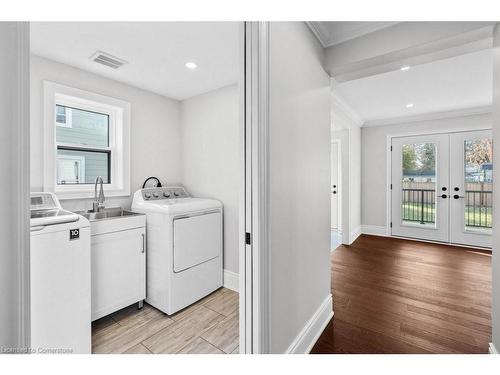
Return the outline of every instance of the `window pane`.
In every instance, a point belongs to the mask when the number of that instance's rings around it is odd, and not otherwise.
[[[70,150],[62,148],[58,148],[57,153],[57,185],[68,184],[93,184],[99,175],[103,178],[104,183],[110,183],[110,175],[109,171],[110,159],[110,152],[94,151]]]
[[[99,113],[58,105],[56,105],[56,124],[61,126],[56,126],[56,139],[57,143],[80,145],[86,145],[102,147],[107,147],[109,144],[109,116],[106,114]],[[71,124],[67,123],[71,118]]]
[[[58,124],[59,125],[63,125],[67,124],[67,118],[66,113],[70,111],[69,110],[68,108],[62,106],[56,105],[56,121]]]
[[[485,138],[483,139],[467,140],[464,142],[465,154],[464,169],[465,167],[465,203],[464,207],[465,211],[465,229],[479,231],[492,229],[492,202],[493,194],[492,190],[493,184],[493,163],[493,147],[491,138]]]
[[[403,222],[428,225],[435,225],[436,214],[435,210],[436,180],[436,146],[432,143],[420,143],[418,144],[405,144],[402,148],[402,208],[401,206]]]

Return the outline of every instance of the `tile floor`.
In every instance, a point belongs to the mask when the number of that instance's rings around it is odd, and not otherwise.
[[[138,310],[136,304],[130,306],[96,321],[92,323],[92,353],[114,353],[137,354],[168,353],[215,354],[238,353],[239,328],[238,309],[238,293],[225,288],[221,288],[208,296],[174,315],[168,316],[155,308],[145,303],[142,310]]]

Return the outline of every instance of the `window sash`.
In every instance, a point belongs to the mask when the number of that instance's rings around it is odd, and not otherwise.
[[[107,164],[106,169],[107,167],[108,175],[107,182],[102,183],[106,185],[111,185],[113,180],[112,165],[112,150],[108,148],[102,148],[84,147],[61,145],[57,144],[56,149],[56,163],[57,161],[57,150],[73,151],[77,151],[90,152],[98,153],[107,154]],[[93,182],[86,183],[70,184],[57,184],[57,172],[56,170],[56,184],[58,187],[72,185],[84,186],[85,185],[94,185]]]

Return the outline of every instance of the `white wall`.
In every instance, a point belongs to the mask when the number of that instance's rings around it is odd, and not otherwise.
[[[240,134],[239,117],[239,93],[237,84],[181,101],[181,125],[182,181],[190,193],[198,197],[213,198],[222,201],[224,208],[224,269],[238,274],[239,212],[239,203],[240,175],[241,169],[239,151]]]
[[[29,102],[29,84],[27,80],[29,73],[29,28],[28,23],[0,22],[0,169],[1,173],[0,190],[0,300],[4,301],[0,305],[0,347],[15,348],[26,345],[29,332],[24,330],[23,320],[29,313],[29,259],[29,231],[28,194],[29,182],[27,176],[28,160],[29,118],[24,114]],[[23,258],[26,259],[26,267],[23,267]]]
[[[270,214],[270,352],[283,353],[287,350],[320,307],[330,296],[330,167],[330,121],[329,78],[321,66],[323,51],[319,43],[306,25],[299,22],[270,22],[270,96],[269,100]]]
[[[493,240],[492,263],[492,341],[497,353],[500,349],[500,248],[500,215],[496,214],[493,217]],[[493,140],[494,145],[500,145],[500,27],[497,26],[494,33],[493,66]],[[496,213],[500,212],[500,199],[494,199],[493,204],[493,211]],[[500,184],[495,183],[493,187],[493,193],[495,197],[500,197]],[[500,165],[500,152],[494,152],[494,160],[493,164],[497,166]],[[500,181],[500,168],[494,168],[494,181]]]
[[[363,226],[371,226],[376,230],[386,226],[387,210],[387,136],[392,135],[412,135],[439,132],[448,132],[484,129],[491,128],[491,114],[482,114],[463,117],[424,121],[389,126],[361,127],[361,166],[361,208],[361,219]]]
[[[131,193],[142,187],[143,181],[149,176],[158,176],[162,182],[172,183],[181,181],[180,145],[180,103],[174,100],[66,65],[37,56],[32,55],[31,64],[31,191],[40,191],[43,186],[43,111],[42,107],[43,95],[43,79],[131,102]],[[68,200],[62,201],[62,205],[69,210],[88,209],[92,207],[91,200]],[[116,206],[131,207],[131,197],[121,197],[119,198],[107,198],[105,203],[107,207]]]

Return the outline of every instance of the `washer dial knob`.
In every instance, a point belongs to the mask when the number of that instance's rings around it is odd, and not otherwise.
[[[170,196],[170,192],[166,191],[164,193],[163,191],[163,196],[167,198],[171,197]]]
[[[159,196],[160,195],[156,192],[154,192],[153,195],[154,198],[158,198]]]
[[[150,199],[151,198],[151,194],[149,193],[145,193],[144,196],[146,199]]]

